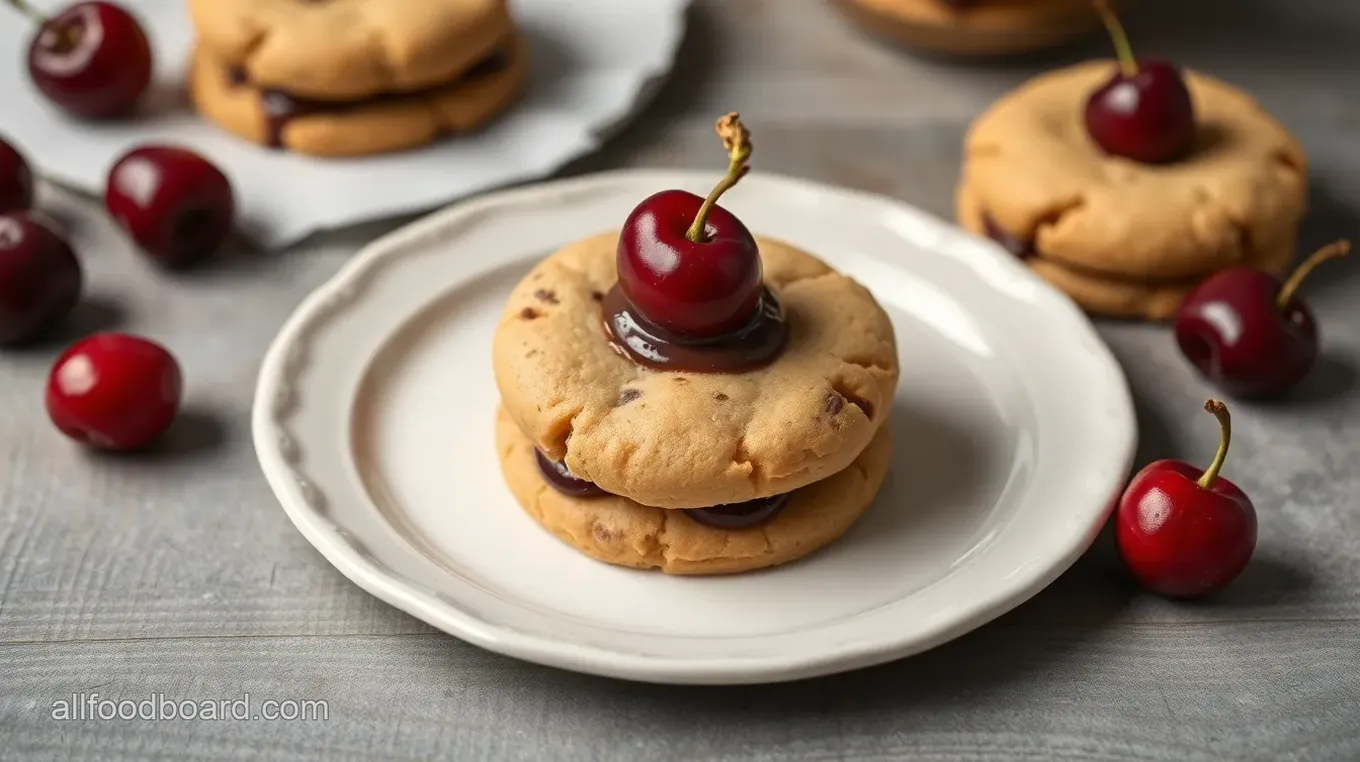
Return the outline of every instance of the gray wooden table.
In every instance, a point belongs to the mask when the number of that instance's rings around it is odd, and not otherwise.
[[[1306,288],[1325,330],[1325,359],[1314,377],[1286,403],[1236,406],[1236,439],[1227,473],[1256,498],[1261,524],[1259,554],[1237,584],[1211,603],[1175,604],[1139,594],[1122,577],[1107,538],[1046,592],[997,622],[930,653],[883,667],[792,685],[728,689],[656,687],[581,676],[515,662],[465,645],[368,597],[327,564],[290,525],[259,474],[247,430],[257,360],[288,313],[362,244],[405,220],[325,235],[281,254],[242,254],[203,274],[167,279],[140,264],[91,202],[47,187],[40,203],[70,224],[92,274],[91,298],[76,318],[79,331],[115,326],[155,336],[175,348],[189,372],[187,414],[154,458],[95,457],[71,447],[49,428],[39,401],[53,346],[0,356],[0,759],[380,759],[661,760],[830,759],[1360,760],[1360,326],[1360,259],[1332,266]],[[861,39],[819,0],[713,0],[698,3],[677,77],[646,116],[572,173],[630,165],[715,166],[710,124],[716,113],[739,108],[757,135],[757,168],[880,191],[948,216],[963,128],[991,99],[1046,65],[967,67],[914,59]],[[1360,231],[1360,7],[1335,0],[1194,0],[1132,25],[1139,46],[1217,73],[1252,90],[1302,138],[1317,168],[1305,247]],[[1125,366],[1139,403],[1142,463],[1156,457],[1209,458],[1218,432],[1199,408],[1210,391],[1191,374],[1162,328],[1106,323],[1100,329]],[[325,700],[326,721],[54,721],[53,704],[72,694],[117,699]],[[1061,60],[1106,52],[1099,40]]]

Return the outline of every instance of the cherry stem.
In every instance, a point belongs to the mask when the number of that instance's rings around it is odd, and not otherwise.
[[[1096,10],[1100,16],[1113,42],[1120,67],[1124,76],[1128,78],[1135,77],[1138,73],[1138,66],[1132,47],[1125,31],[1114,12],[1109,5],[1108,0],[1092,0]]]
[[[1325,261],[1344,257],[1349,254],[1351,246],[1348,240],[1340,240],[1324,247],[1316,252],[1303,262],[1290,276],[1281,289],[1277,296],[1276,303],[1278,309],[1283,310],[1288,306],[1303,282],[1315,269]]]
[[[1219,421],[1221,432],[1220,443],[1214,459],[1198,481],[1198,486],[1203,489],[1210,489],[1217,478],[1227,456],[1231,437],[1231,417],[1225,404],[1219,401],[1210,399],[1205,404],[1205,410],[1213,414]]]
[[[725,115],[716,121],[715,130],[729,156],[729,164],[726,174],[705,199],[686,235],[689,241],[699,243],[703,241],[707,218],[720,196],[735,185],[749,170],[748,162],[752,151],[749,132],[740,120],[739,114],[733,112]]]
[[[44,14],[24,0],[7,0],[10,5],[39,25],[45,25],[48,20]]]

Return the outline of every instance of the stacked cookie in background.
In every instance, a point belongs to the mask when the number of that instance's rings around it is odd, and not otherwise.
[[[869,507],[889,468],[891,436],[888,426],[899,369],[893,326],[868,289],[808,253],[779,241],[754,237],[732,213],[711,203],[744,173],[745,158],[734,158],[727,177],[706,200],[682,190],[664,190],[642,201],[619,229],[577,241],[538,263],[513,290],[494,334],[493,365],[501,402],[496,419],[498,457],[509,489],[528,515],[565,543],[599,561],[678,574],[736,573],[777,565],[803,557],[840,537]],[[743,137],[731,138],[735,114],[718,126],[735,157]]]
[[[1173,317],[1189,292],[1212,275],[1241,266],[1280,276],[1294,258],[1298,226],[1306,210],[1308,161],[1298,141],[1249,94],[1209,75],[1160,61],[1136,59],[1125,33],[1106,2],[1096,0],[1118,52],[1118,59],[1087,62],[1039,75],[996,102],[973,122],[965,139],[962,176],[955,195],[958,224],[977,234],[992,238],[1093,315],[1161,321]]]
[[[392,152],[423,145],[446,135],[474,131],[515,102],[527,78],[529,53],[504,0],[382,0],[190,0],[189,7],[197,38],[188,87],[196,109],[211,122],[253,143],[319,156],[354,156]]]

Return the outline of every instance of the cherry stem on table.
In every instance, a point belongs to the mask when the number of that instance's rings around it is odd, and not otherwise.
[[[30,4],[25,0],[7,0],[8,3],[24,15],[28,17],[36,23],[43,26],[48,20],[44,14]]]
[[[729,166],[724,177],[706,197],[685,237],[693,243],[703,242],[707,218],[720,196],[735,185],[749,170],[748,162],[752,151],[749,132],[740,120],[739,114],[733,112],[725,115],[716,122],[715,129],[729,155]]]
[[[1340,240],[1324,247],[1316,252],[1303,262],[1290,276],[1281,288],[1276,300],[1277,307],[1282,310],[1286,308],[1294,297],[1302,282],[1321,264],[1326,261],[1344,257],[1349,254],[1351,246],[1348,240]]]
[[[1221,432],[1220,443],[1214,459],[1198,481],[1198,486],[1203,489],[1210,489],[1217,478],[1227,456],[1231,437],[1231,419],[1227,407],[1222,402],[1215,400],[1210,400],[1205,403],[1205,410],[1213,414],[1218,420]]]
[[[1131,45],[1125,30],[1107,0],[1092,0],[1095,8],[1112,39],[1121,70],[1125,77],[1132,78],[1138,74],[1138,65]]]

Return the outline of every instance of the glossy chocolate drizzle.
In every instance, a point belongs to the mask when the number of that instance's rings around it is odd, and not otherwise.
[[[986,235],[1019,259],[1025,260],[1039,256],[1033,243],[1019,238],[1001,228],[990,215],[982,213],[982,221]]]
[[[736,504],[723,505],[700,509],[682,509],[684,513],[696,522],[715,528],[733,530],[750,528],[772,520],[783,510],[788,501],[788,493]],[[580,498],[602,497],[609,494],[593,483],[573,475],[565,464],[548,459],[541,451],[535,450],[535,460],[540,473],[549,485],[565,495]]]
[[[736,332],[710,340],[696,341],[677,336],[651,323],[632,304],[617,283],[603,297],[602,310],[606,333],[615,349],[638,364],[655,370],[728,373],[743,373],[763,367],[774,361],[786,345],[788,333],[787,320],[780,304],[767,288],[763,293],[756,313],[748,324]]]
[[[357,107],[420,98],[448,87],[448,83],[421,90],[398,93],[384,93],[356,101],[323,100],[295,95],[279,89],[263,88],[259,92],[266,125],[266,144],[275,148],[282,147],[283,131],[292,120],[320,114],[340,114]],[[508,51],[502,46],[460,75],[456,81],[470,81],[501,72],[509,65]],[[248,84],[248,77],[243,69],[232,67],[227,72],[227,81],[231,87],[240,87]]]
[[[544,479],[553,487],[564,494],[576,497],[595,497],[604,496],[608,494],[592,482],[574,476],[563,462],[553,461],[548,458],[540,451],[535,448],[535,457],[537,465]]]

